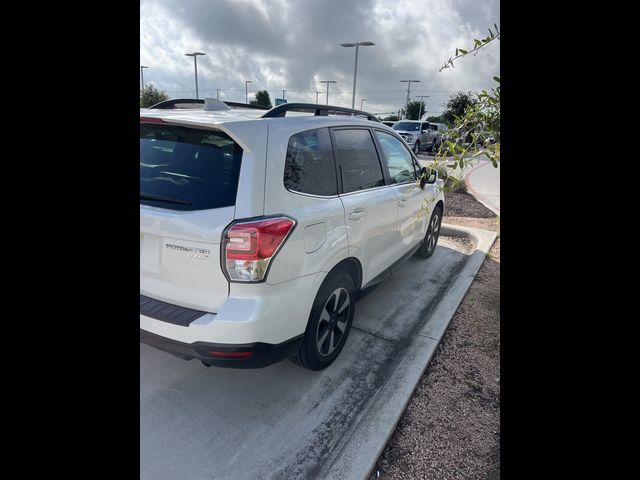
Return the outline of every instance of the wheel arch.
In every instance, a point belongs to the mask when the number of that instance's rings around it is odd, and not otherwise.
[[[357,292],[359,291],[362,285],[362,266],[360,262],[357,258],[353,257],[347,257],[335,265],[330,271],[327,275],[328,276],[337,270],[342,270],[347,272],[352,278]]]

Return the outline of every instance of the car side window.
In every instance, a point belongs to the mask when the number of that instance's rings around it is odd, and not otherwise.
[[[377,187],[385,185],[382,169],[370,131],[366,129],[342,129],[333,131],[334,149],[340,167],[344,193]]]
[[[293,135],[289,140],[286,156],[284,176],[284,186],[289,190],[304,193],[325,196],[329,196],[338,194],[336,171],[330,136],[327,127],[303,132]]]
[[[384,132],[375,130],[375,132],[383,152],[384,157],[386,162],[390,178],[392,183],[397,184],[416,180],[416,173],[412,155],[402,142],[394,136]]]

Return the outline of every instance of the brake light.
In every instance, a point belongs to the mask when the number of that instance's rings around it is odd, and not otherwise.
[[[162,119],[154,117],[140,117],[140,123],[165,123]]]
[[[230,280],[246,282],[258,282],[264,280],[268,266],[280,247],[284,242],[295,225],[295,221],[286,217],[279,217],[257,221],[236,223],[225,232],[223,244],[223,256],[227,274]]]

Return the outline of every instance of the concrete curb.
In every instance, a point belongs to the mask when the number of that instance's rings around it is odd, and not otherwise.
[[[357,423],[345,437],[342,442],[342,450],[332,464],[328,472],[323,478],[330,479],[358,480],[367,479],[375,467],[376,462],[384,449],[407,405],[419,381],[430,361],[447,327],[494,242],[498,233],[478,229],[442,223],[441,235],[469,238],[474,246],[474,250],[431,315],[429,320],[416,336],[407,349],[403,358],[386,382],[378,391],[366,410],[361,415]]]

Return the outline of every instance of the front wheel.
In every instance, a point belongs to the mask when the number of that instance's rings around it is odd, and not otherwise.
[[[433,255],[436,247],[439,236],[442,217],[442,208],[439,206],[434,209],[421,247],[417,251],[415,255],[421,258],[428,258]]]
[[[294,363],[302,367],[316,371],[324,369],[335,360],[344,346],[350,330],[355,310],[355,288],[353,280],[349,274],[340,270],[329,274],[321,286],[313,305],[304,338],[298,352],[289,359]]]

